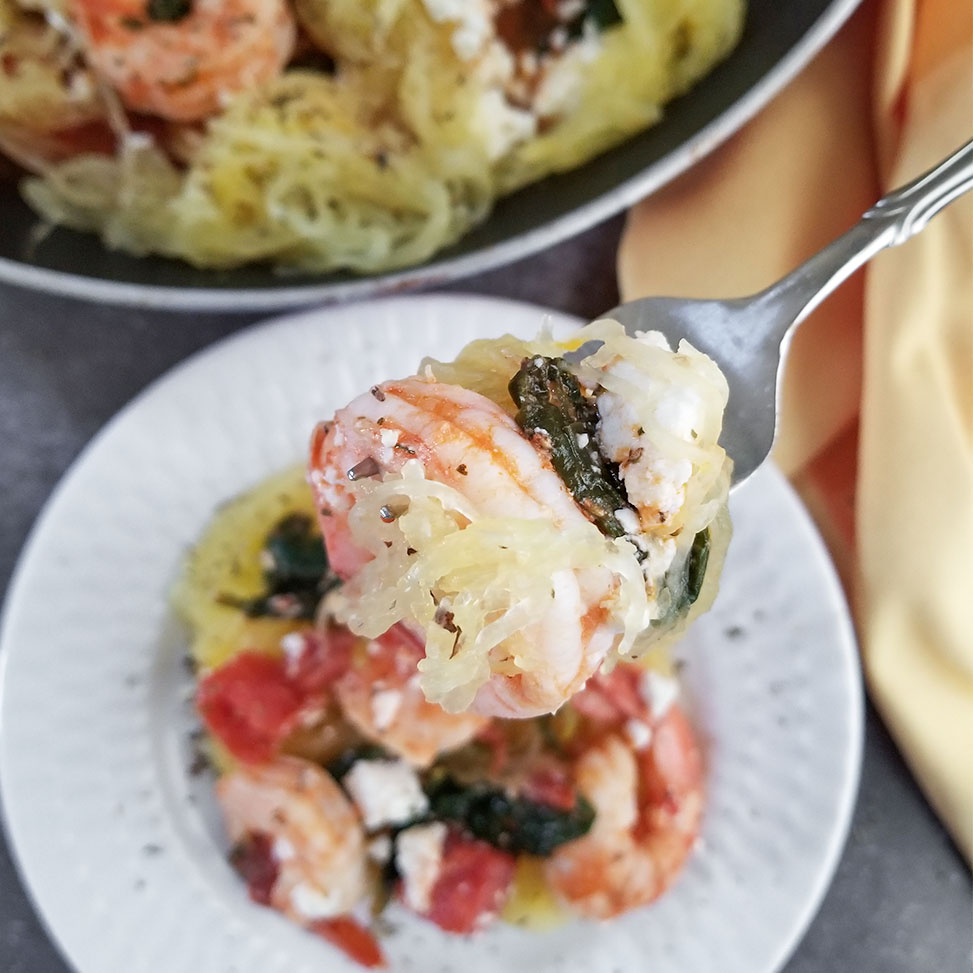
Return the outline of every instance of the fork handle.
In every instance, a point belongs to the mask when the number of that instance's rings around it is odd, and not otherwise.
[[[856,225],[817,254],[759,295],[758,300],[769,311],[765,320],[787,323],[784,332],[777,337],[782,341],[788,337],[792,329],[855,271],[881,250],[904,242],[921,229],[945,206],[973,187],[973,139],[925,174],[885,196],[866,212]]]

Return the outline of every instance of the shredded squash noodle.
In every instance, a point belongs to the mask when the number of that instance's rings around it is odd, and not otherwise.
[[[612,579],[609,609],[620,621],[619,653],[629,651],[652,616],[644,582],[630,543],[607,539],[589,522],[561,531],[549,520],[484,517],[456,490],[425,478],[421,463],[411,459],[397,475],[362,485],[350,517],[351,535],[374,556],[341,592],[339,617],[356,633],[373,639],[402,620],[422,627],[427,652],[419,667],[424,695],[452,712],[468,708],[477,690],[494,671],[512,673],[542,669],[546,662],[533,639],[521,637],[555,604],[558,573],[594,569],[609,572]],[[403,510],[391,523],[383,523],[382,509]]]
[[[571,169],[658,120],[664,103],[689,88],[731,50],[741,31],[744,0],[628,0],[553,4],[539,0],[470,0],[463,4],[415,0],[234,0],[223,5],[205,0],[188,5],[183,19],[153,20],[153,5],[131,0],[104,5],[88,0],[0,0],[0,148],[34,174],[22,186],[27,200],[48,221],[98,233],[111,248],[178,257],[200,267],[231,267],[258,260],[312,272],[344,267],[367,273],[415,264],[453,242],[486,217],[496,197],[553,172]],[[216,58],[223,44],[240,43],[232,24],[272,11],[282,35],[259,73],[245,58]],[[214,114],[187,120],[186,103],[220,105]],[[212,63],[194,55],[212,31]],[[187,74],[173,76],[182,44]],[[294,52],[283,66],[272,60],[291,45]]]

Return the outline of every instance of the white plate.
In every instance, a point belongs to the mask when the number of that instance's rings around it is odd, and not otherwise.
[[[302,456],[312,424],[377,380],[410,372],[426,352],[447,358],[475,336],[535,332],[545,316],[538,308],[480,298],[429,296],[312,312],[247,331],[185,363],[146,391],[100,433],[59,486],[32,534],[11,586],[1,634],[0,777],[9,836],[28,888],[53,937],[80,973],[317,973],[357,970],[331,948],[250,902],[228,866],[205,780],[188,774],[189,681],[181,666],[184,641],[166,603],[182,555],[219,503]],[[657,904],[608,924],[578,923],[541,935],[499,925],[473,941],[447,936],[425,922],[399,915],[387,948],[395,971],[484,973],[506,968],[543,973],[769,972],[784,962],[822,898],[846,835],[860,762],[862,707],[857,659],[847,609],[826,553],[803,510],[779,474],[766,469],[732,498],[736,531],[717,604],[683,643],[686,684],[706,749],[709,793],[701,846],[676,886]]]

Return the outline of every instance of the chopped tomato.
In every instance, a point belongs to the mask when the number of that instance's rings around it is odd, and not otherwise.
[[[356,638],[347,628],[330,624],[325,630],[303,632],[304,649],[295,659],[289,660],[286,666],[286,674],[305,696],[326,695],[333,684],[349,667]]]
[[[302,633],[303,649],[293,658],[276,657],[253,651],[242,651],[201,680],[197,695],[197,706],[208,728],[235,757],[247,763],[261,763],[271,759],[304,716],[323,710],[327,703],[331,686],[350,666],[355,637],[344,627],[332,626],[322,631]]]
[[[630,719],[646,720],[650,712],[640,690],[641,670],[634,665],[619,665],[609,674],[596,674],[589,679],[584,688],[571,699],[571,705],[586,718],[600,725],[617,726]]]
[[[378,941],[370,931],[351,917],[344,916],[331,919],[318,920],[310,924],[309,929],[340,949],[351,959],[368,968],[385,968],[387,963]]]
[[[279,873],[278,863],[273,853],[272,841],[269,836],[261,832],[250,832],[230,852],[230,863],[245,882],[251,899],[260,905],[270,905],[272,891]]]
[[[565,768],[552,763],[552,765],[538,768],[532,771],[523,786],[523,796],[536,803],[563,810],[570,810],[574,808],[577,800],[576,790],[571,776]]]
[[[454,832],[449,835],[445,844],[439,875],[431,892],[427,918],[445,930],[456,933],[469,933],[480,927],[500,910],[507,896],[513,878],[516,861],[515,857],[480,841],[470,839]]]
[[[284,660],[253,651],[243,651],[202,679],[197,694],[197,706],[207,727],[234,756],[247,763],[261,763],[271,759],[282,741],[296,724],[306,701],[295,683],[286,674]]]

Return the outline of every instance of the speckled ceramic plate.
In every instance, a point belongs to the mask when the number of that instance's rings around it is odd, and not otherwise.
[[[264,264],[226,271],[196,269],[183,262],[159,257],[142,258],[104,248],[93,236],[60,229],[38,241],[36,217],[21,199],[15,181],[0,179],[0,280],[89,300],[174,309],[265,310],[388,293],[477,273],[541,250],[603,220],[663,185],[736,131],[789,82],[849,16],[860,0],[749,0],[744,35],[732,54],[689,93],[668,105],[662,122],[580,167],[546,179],[499,201],[488,220],[422,265],[397,272],[361,277],[346,273],[319,275],[277,273]]]
[[[182,634],[167,605],[167,592],[183,555],[219,503],[301,457],[311,425],[376,380],[409,372],[426,352],[448,357],[473,337],[511,331],[529,336],[545,319],[538,308],[478,298],[432,296],[308,313],[247,331],[185,363],[140,396],[94,440],[59,486],[32,534],[10,589],[2,626],[3,681],[0,690],[0,782],[9,837],[30,893],[52,936],[80,973],[333,973],[356,969],[331,948],[249,901],[229,865],[205,779],[190,775],[187,735],[192,720]],[[842,847],[855,792],[861,743],[862,699],[852,631],[837,579],[807,516],[779,474],[767,468],[732,497],[736,531],[717,604],[682,644],[687,692],[705,747],[709,794],[700,847],[675,887],[655,905],[604,925],[578,922],[541,935],[499,925],[473,940],[452,938],[419,920],[397,913],[387,947],[395,971],[486,973],[508,968],[543,973],[762,973],[781,965],[819,904]]]

